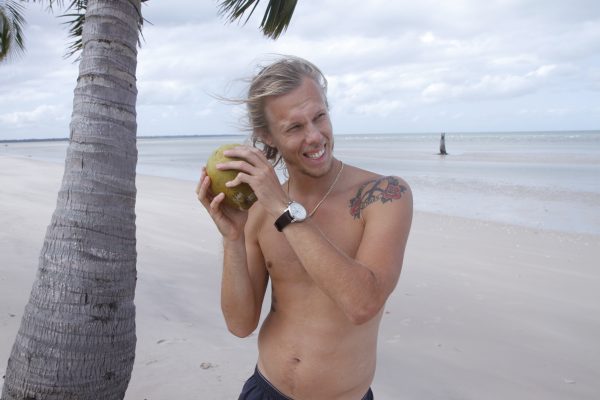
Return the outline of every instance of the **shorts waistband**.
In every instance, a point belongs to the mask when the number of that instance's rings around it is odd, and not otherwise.
[[[265,378],[259,370],[257,365],[255,369],[255,374],[258,383],[265,392],[278,399],[285,400],[294,400],[281,392]]]
[[[268,393],[275,398],[282,400],[294,400],[281,392],[263,376],[259,370],[257,365],[255,368],[255,375],[257,379],[257,382],[266,393]],[[373,393],[370,388],[361,400],[366,400],[373,399]]]

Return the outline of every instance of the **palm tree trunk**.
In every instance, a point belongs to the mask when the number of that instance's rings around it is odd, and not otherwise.
[[[137,92],[135,78],[140,0],[89,0],[83,35],[83,49],[75,95],[65,170],[56,208],[47,231],[40,257],[38,271],[8,363],[1,400],[45,399],[50,400],[123,399],[130,378],[135,354],[135,307],[133,302],[136,279],[135,218],[136,118],[135,105]]]

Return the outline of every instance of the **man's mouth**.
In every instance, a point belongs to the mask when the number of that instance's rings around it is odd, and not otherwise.
[[[323,148],[315,152],[305,153],[305,156],[312,159],[317,159],[321,157],[325,154],[325,148]]]

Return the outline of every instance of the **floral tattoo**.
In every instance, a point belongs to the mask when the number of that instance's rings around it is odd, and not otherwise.
[[[369,205],[379,200],[384,203],[401,198],[403,193],[407,191],[406,187],[400,184],[400,181],[396,178],[392,176],[387,176],[376,180],[370,181],[362,185],[357,192],[356,196],[350,200],[349,205],[351,215],[356,219],[360,218],[361,212],[364,209]],[[365,191],[366,187],[370,187],[369,189]]]

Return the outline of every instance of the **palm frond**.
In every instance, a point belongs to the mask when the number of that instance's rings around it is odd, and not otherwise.
[[[276,39],[288,28],[298,0],[268,0],[268,2],[260,27],[264,35],[273,39]],[[243,23],[246,24],[261,0],[222,0],[219,6],[219,13],[223,16],[230,22],[238,20],[248,12],[248,16]]]
[[[25,20],[23,16],[24,6],[17,2],[12,0],[6,0],[4,4],[0,4],[0,62],[7,60],[9,57],[21,55],[25,49],[23,30],[25,24]]]
[[[69,30],[68,37],[72,39],[68,46],[67,51],[64,56],[64,58],[68,58],[78,53],[82,48],[83,44],[82,37],[83,27],[85,20],[85,11],[78,13],[73,13],[60,15],[60,17],[71,18],[69,21],[62,23],[68,25],[69,25]],[[76,60],[80,60],[78,56]]]
[[[10,50],[11,34],[9,27],[8,20],[0,8],[0,62],[5,59],[8,54]]]
[[[87,0],[71,0],[71,2],[67,8],[67,10],[73,10],[74,12],[61,15],[59,17],[71,18],[63,24],[69,25],[69,36],[72,40],[64,57],[68,58],[75,55],[81,51],[83,46],[82,34],[85,21],[85,15],[87,8]],[[138,29],[140,33],[140,39],[138,39],[138,45],[141,46],[142,30],[144,21],[148,21],[143,18],[140,9],[136,9],[139,17],[138,22]],[[62,5],[61,0],[54,0],[60,5]],[[81,57],[77,57],[75,61],[78,61]],[[131,0],[130,0],[134,6],[136,4]],[[145,2],[148,0],[141,0],[141,2]],[[52,7],[52,1],[50,5]]]
[[[68,18],[70,19],[62,24],[69,25],[68,36],[72,41],[68,45],[64,58],[68,58],[75,55],[81,50],[83,45],[82,38],[83,26],[85,22],[85,13],[87,9],[87,0],[71,0],[70,4],[67,6],[66,11],[73,10],[73,12],[59,15],[60,18]],[[50,2],[49,9],[52,10],[53,2]],[[62,1],[58,0],[59,6],[63,6]],[[78,61],[80,57],[76,57],[75,61]]]

